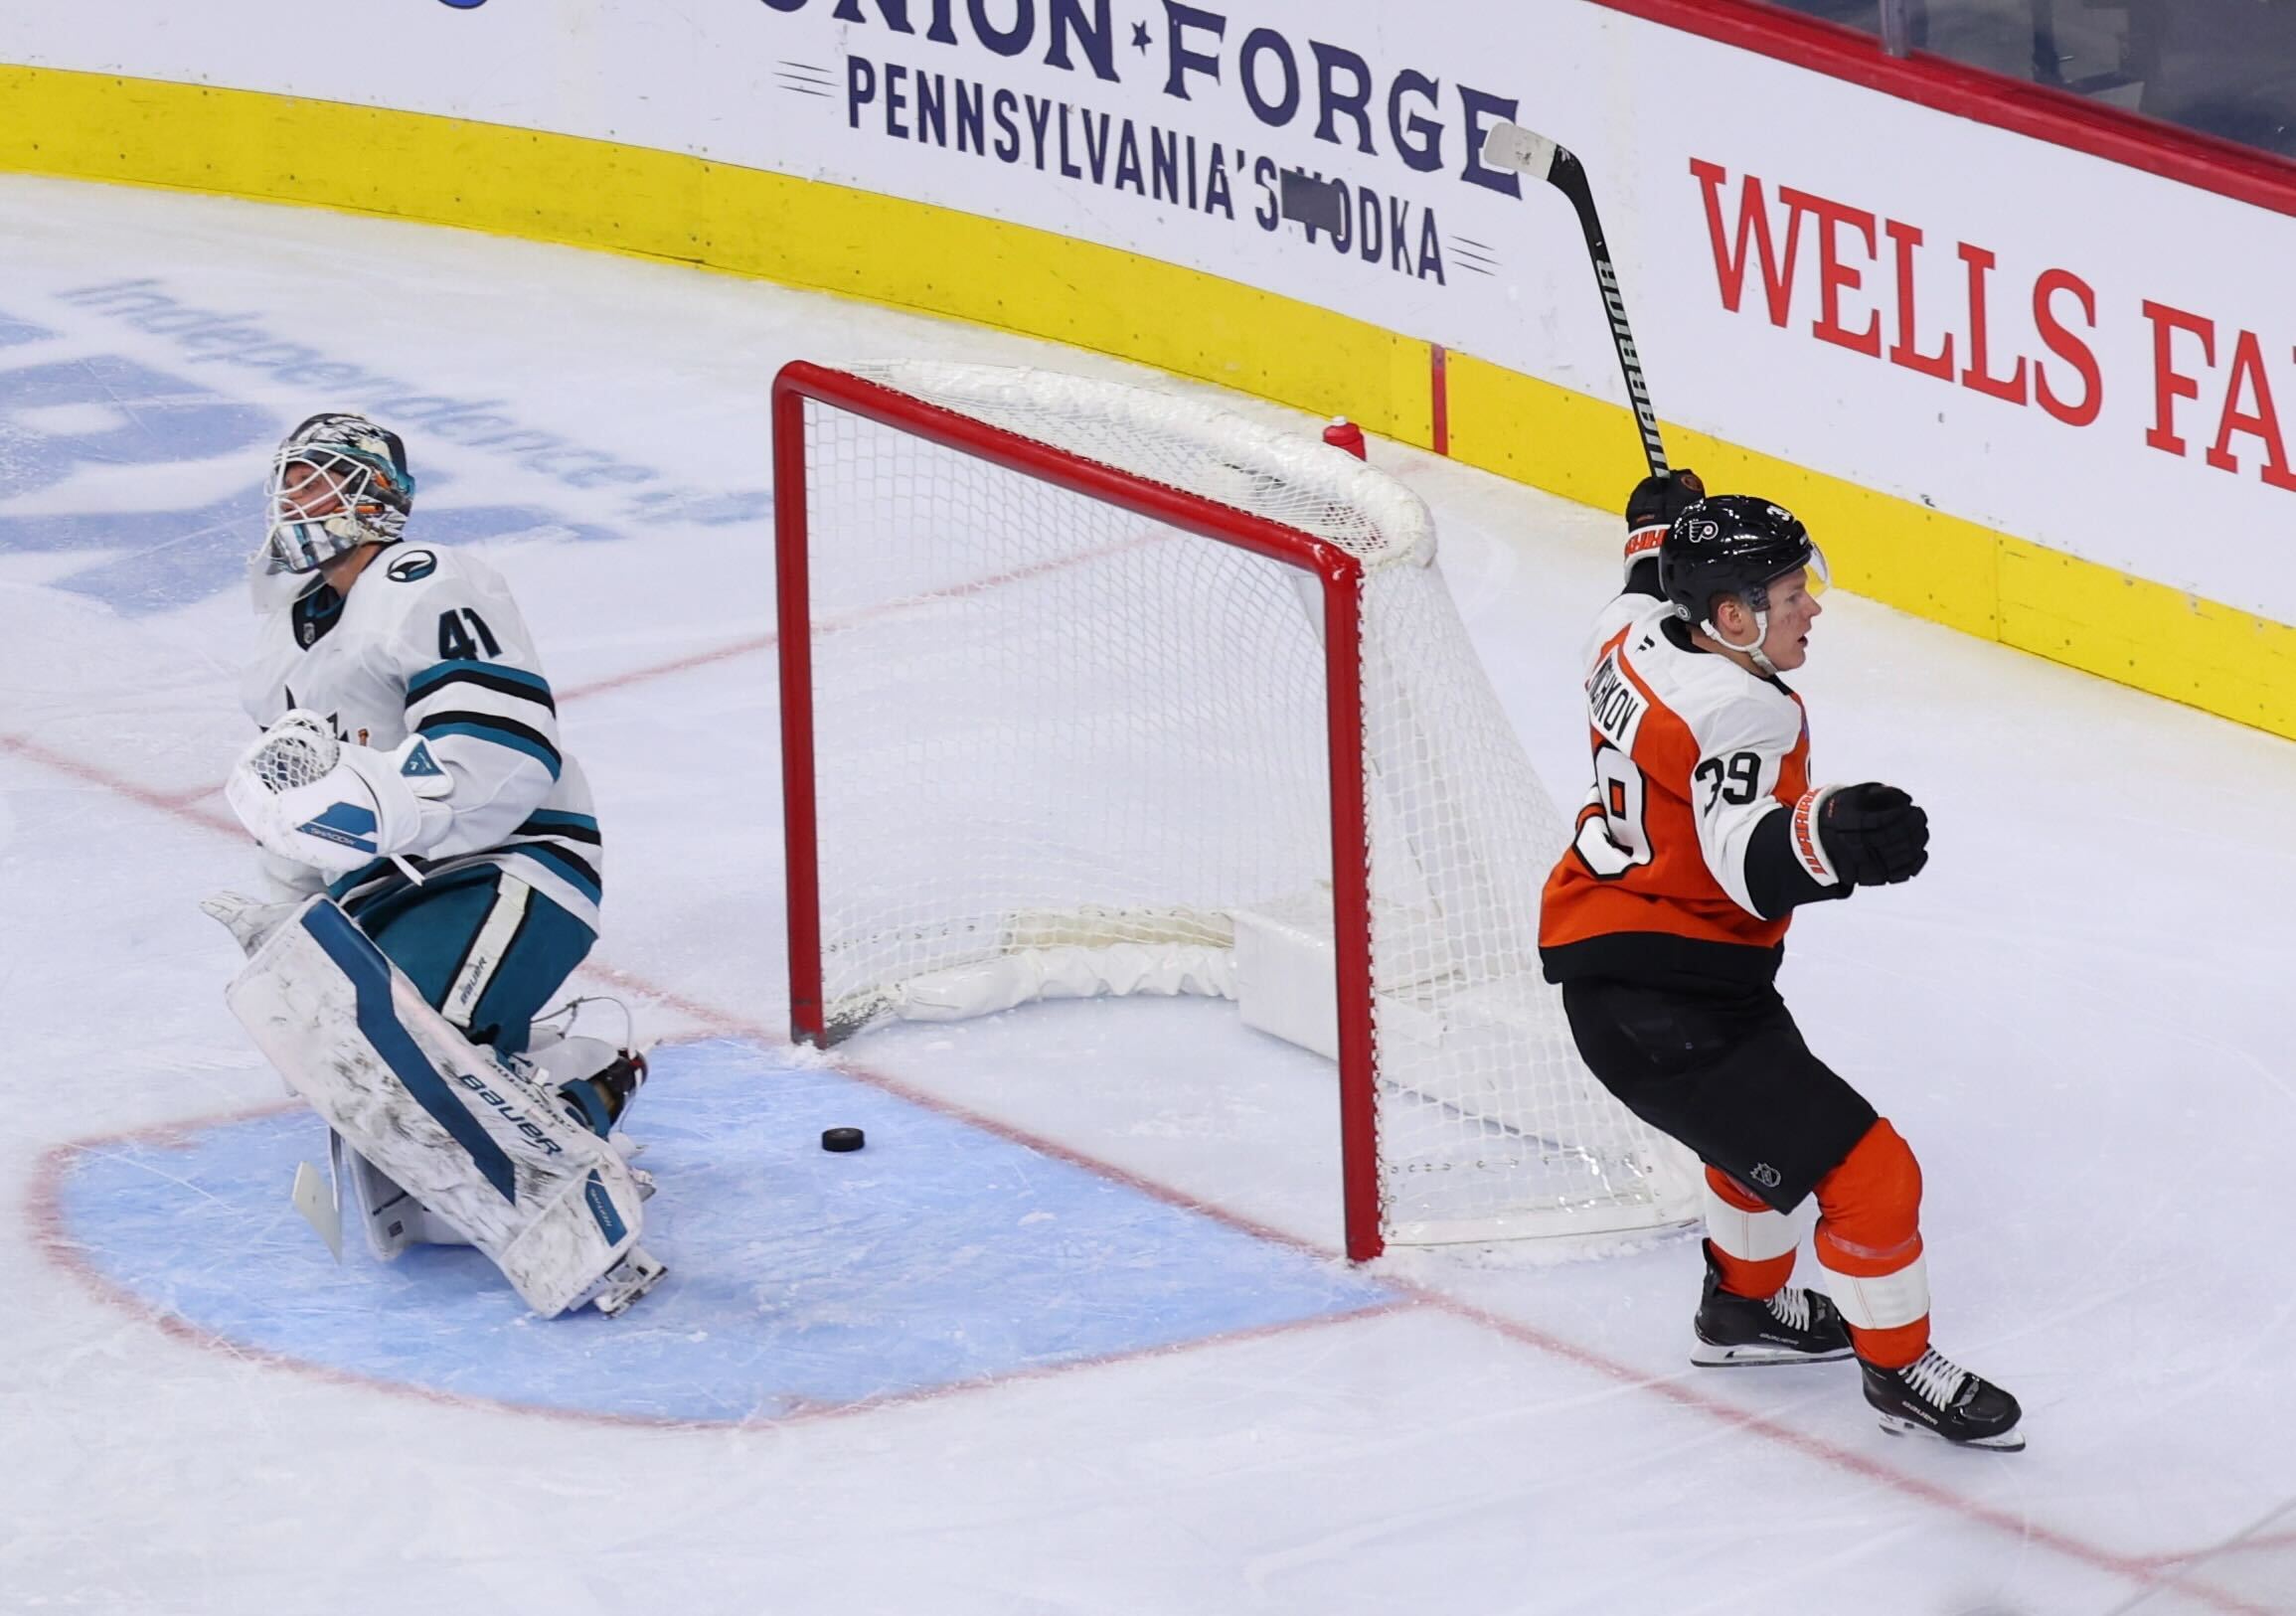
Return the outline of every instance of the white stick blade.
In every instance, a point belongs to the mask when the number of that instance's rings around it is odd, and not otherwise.
[[[338,1265],[342,1259],[342,1239],[339,1208],[331,1188],[308,1161],[298,1162],[291,1193],[291,1204],[324,1241]]]
[[[1487,166],[1531,175],[1542,180],[1548,177],[1558,148],[1556,142],[1518,124],[1502,121],[1492,126],[1486,135],[1481,156]]]

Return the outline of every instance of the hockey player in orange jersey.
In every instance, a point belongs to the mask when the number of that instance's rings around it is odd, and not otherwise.
[[[1692,472],[1646,478],[1628,504],[1627,584],[1590,633],[1586,687],[1596,784],[1544,893],[1540,946],[1547,976],[1560,985],[1574,1040],[1592,1071],[1630,1110],[1696,1151],[1707,1165],[1707,1276],[1692,1358],[1701,1365],[1807,1363],[1855,1357],[1885,1427],[2000,1450],[2024,1446],[2017,1400],[1929,1347],[1929,1300],[1918,1220],[1920,1170],[1904,1141],[1859,1092],[1810,1052],[1774,985],[1793,908],[1911,879],[1927,862],[1927,818],[1904,791],[1883,784],[1813,785],[1803,703],[1780,678],[1806,662],[1825,564],[1803,525],[1785,510],[1750,496],[1707,496]],[[1789,1213],[1813,1196],[1819,1212],[1814,1244],[1829,1295],[1789,1286],[1798,1237]]]

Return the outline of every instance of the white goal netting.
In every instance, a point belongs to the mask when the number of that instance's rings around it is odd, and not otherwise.
[[[1252,970],[1238,971],[1237,931],[1288,938],[1276,1019],[1366,1041],[1376,1130],[1376,1207],[1349,1206],[1393,1243],[1620,1234],[1693,1217],[1696,1182],[1687,1156],[1621,1110],[1582,1068],[1535,951],[1540,889],[1567,835],[1478,664],[1434,562],[1433,524],[1415,495],[1342,451],[1163,394],[1045,373],[917,362],[851,371],[884,388],[1121,474],[1089,493],[928,439],[933,417],[888,424],[813,398],[803,404],[803,540],[808,577],[822,1022],[832,1038],[890,1016],[956,1018],[1054,995],[1146,992],[1240,996],[1253,1020]],[[1255,524],[1210,539],[1125,507],[1126,489],[1179,489],[1335,546],[1361,564],[1361,581],[1342,593],[1360,615],[1361,767],[1342,788],[1361,795],[1369,848],[1371,1014],[1366,1028],[1329,1009],[1334,904],[1331,715],[1349,706],[1326,676],[1324,579],[1252,547]],[[1296,978],[1304,959],[1327,999],[1301,1009]]]

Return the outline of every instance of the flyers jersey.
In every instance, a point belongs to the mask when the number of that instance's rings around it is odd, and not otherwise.
[[[1595,977],[1652,982],[1767,983],[1777,969],[1794,902],[1846,894],[1814,832],[1814,814],[1823,794],[1810,788],[1807,721],[1798,695],[1719,654],[1698,650],[1668,601],[1629,591],[1603,609],[1590,636],[1586,696],[1596,780],[1566,848],[1544,888],[1540,943],[1549,980]]]

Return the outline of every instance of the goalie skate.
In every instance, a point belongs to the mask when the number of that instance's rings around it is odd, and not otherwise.
[[[619,1312],[660,1279],[663,1267],[638,1247],[643,1191],[617,1151],[564,1114],[554,1097],[469,1044],[331,901],[315,897],[267,935],[226,993],[231,1007],[280,1072],[356,1153],[491,1258],[528,1305],[545,1318],[593,1301],[609,1314]]]
[[[590,1303],[606,1316],[615,1317],[650,1290],[666,1273],[666,1267],[640,1248],[632,1246],[574,1306]]]
[[[394,1261],[407,1246],[414,1244],[465,1245],[470,1243],[459,1231],[435,1215],[374,1164],[344,1143],[341,1135],[330,1130],[330,1148],[334,1177],[347,1209],[356,1214],[371,1253],[380,1261]]]

